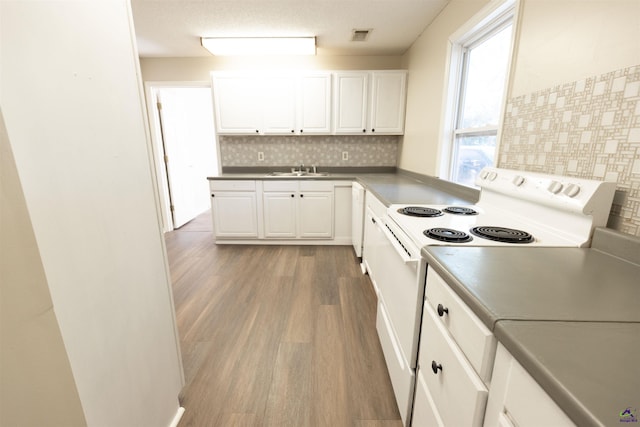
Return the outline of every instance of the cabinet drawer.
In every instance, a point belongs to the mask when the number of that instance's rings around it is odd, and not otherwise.
[[[492,333],[471,310],[449,287],[445,282],[433,269],[429,268],[427,273],[426,288],[425,292],[427,303],[436,315],[437,322],[447,329],[480,377],[485,383],[489,383],[494,360],[497,342]]]
[[[255,191],[256,187],[255,185],[255,181],[251,180],[210,180],[210,187],[211,191]]]
[[[289,181],[281,181],[265,180],[263,183],[263,191],[267,192],[270,191],[278,191],[280,192],[285,191],[291,191],[296,192],[298,189],[298,181],[293,180]]]
[[[423,376],[427,387],[444,425],[451,426],[482,426],[488,393],[487,389],[446,330],[436,313],[425,303],[419,361],[419,373]],[[432,368],[433,364],[440,367],[435,374]]]
[[[439,415],[439,413],[429,392],[424,376],[429,374],[429,372],[420,370],[416,376],[416,388],[411,427],[446,427]]]
[[[334,183],[331,181],[322,181],[306,180],[302,180],[298,182],[300,191],[333,191],[334,187]]]

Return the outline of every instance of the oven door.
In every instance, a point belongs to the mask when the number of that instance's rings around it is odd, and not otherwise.
[[[411,411],[417,354],[418,340],[424,294],[425,263],[420,256],[419,250],[393,222],[387,221],[380,225],[385,238],[378,249],[378,256],[385,261],[385,268],[379,272],[377,281],[379,296],[377,319],[377,330],[399,409],[404,423],[408,425]]]

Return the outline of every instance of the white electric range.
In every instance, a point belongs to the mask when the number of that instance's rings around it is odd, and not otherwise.
[[[508,246],[518,250],[529,247],[584,247],[589,246],[594,227],[606,226],[616,187],[614,183],[495,168],[484,168],[477,177],[476,184],[481,189],[479,201],[473,205],[432,205],[418,204],[389,206],[381,228],[387,238],[380,250],[385,260],[385,271],[377,280],[378,299],[377,329],[399,408],[405,426],[410,422],[415,375],[427,269],[426,261],[421,257],[420,248],[432,245],[480,246]]]

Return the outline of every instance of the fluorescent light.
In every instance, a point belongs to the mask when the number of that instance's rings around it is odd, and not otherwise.
[[[203,37],[201,40],[202,46],[216,56],[269,55],[316,55],[315,37],[284,37],[262,38],[207,38]]]

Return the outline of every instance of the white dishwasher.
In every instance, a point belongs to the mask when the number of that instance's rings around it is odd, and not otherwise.
[[[360,259],[362,256],[364,227],[365,195],[365,190],[363,186],[356,182],[353,182],[352,187],[352,242],[356,254]]]

